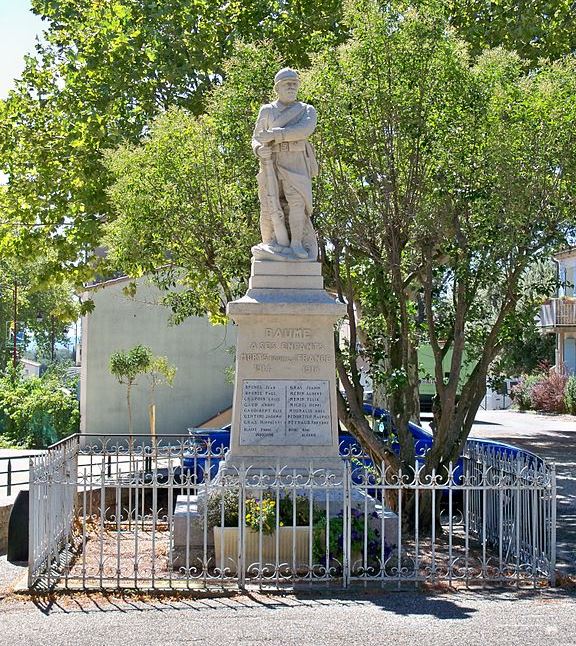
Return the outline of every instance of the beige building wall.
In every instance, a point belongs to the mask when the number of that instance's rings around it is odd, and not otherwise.
[[[169,325],[170,310],[159,304],[162,293],[145,279],[138,280],[138,289],[134,299],[123,294],[123,289],[128,283],[128,279],[117,279],[90,290],[89,297],[95,301],[95,310],[82,320],[81,404],[81,431],[85,433],[108,434],[127,434],[126,386],[119,384],[109,371],[109,356],[116,351],[129,349],[138,344],[149,346],[154,354],[166,356],[177,368],[173,387],[161,386],[156,390],[156,430],[159,435],[186,433],[188,427],[198,425],[232,405],[233,386],[226,380],[225,369],[232,365],[236,333],[233,326],[212,326],[206,318],[193,317],[178,325]],[[149,433],[148,411],[149,389],[147,377],[140,376],[132,391],[134,433]]]

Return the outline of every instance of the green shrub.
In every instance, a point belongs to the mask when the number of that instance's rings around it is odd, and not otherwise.
[[[222,525],[222,507],[224,512],[224,526],[229,527],[238,526],[239,508],[239,489],[232,487],[216,491],[211,492],[207,500],[207,520],[209,528]]]
[[[511,394],[514,401],[520,410],[531,410],[535,408],[533,397],[533,388],[538,384],[545,380],[545,375],[540,374],[538,375],[522,375],[518,384],[513,387]]]
[[[80,416],[78,402],[75,395],[75,381],[68,379],[57,373],[47,373],[41,377],[24,378],[21,371],[10,369],[4,376],[0,377],[0,439],[5,444],[30,448],[43,448],[79,430]]]
[[[571,375],[568,379],[566,383],[564,394],[564,401],[566,410],[569,414],[576,415],[576,375]]]

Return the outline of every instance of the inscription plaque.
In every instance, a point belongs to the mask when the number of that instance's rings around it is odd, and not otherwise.
[[[251,380],[243,380],[239,443],[244,446],[251,445],[332,445],[332,432],[329,384],[329,380]]]

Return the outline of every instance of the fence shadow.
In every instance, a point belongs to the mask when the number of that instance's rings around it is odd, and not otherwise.
[[[295,608],[350,607],[364,608],[368,606],[378,607],[382,612],[403,616],[423,616],[443,620],[465,620],[470,618],[479,610],[471,605],[477,600],[488,601],[515,600],[546,597],[551,601],[557,602],[565,598],[573,599],[576,595],[574,591],[557,589],[552,592],[530,591],[480,591],[459,593],[455,591],[404,591],[350,590],[331,590],[295,591],[288,593],[237,592],[178,594],[140,594],[133,591],[93,592],[59,592],[47,594],[30,595],[29,600],[43,615],[60,614],[85,614],[118,613],[122,614],[145,613],[228,611],[240,614],[247,611],[262,610],[272,612]]]

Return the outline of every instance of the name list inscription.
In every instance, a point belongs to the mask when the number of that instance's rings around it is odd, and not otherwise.
[[[328,380],[243,380],[242,409],[240,423],[240,445],[277,445],[281,446],[306,445],[331,445],[332,439],[329,387]]]

